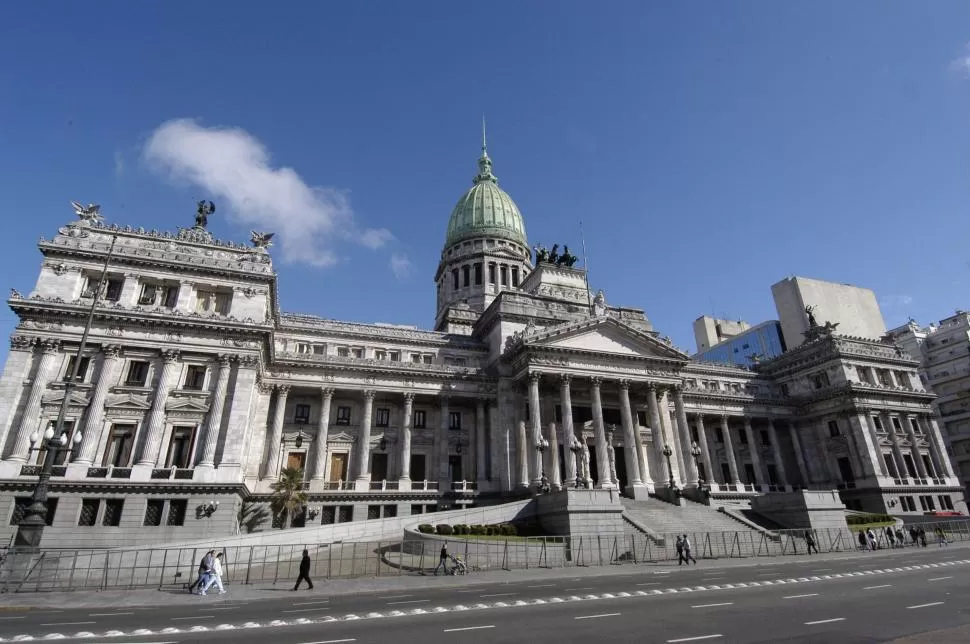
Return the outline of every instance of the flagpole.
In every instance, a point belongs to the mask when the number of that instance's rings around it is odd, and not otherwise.
[[[590,315],[593,316],[593,309],[588,278],[588,265],[587,252],[582,222],[580,219],[580,230],[583,250],[584,270],[584,278],[587,294],[588,306]]]

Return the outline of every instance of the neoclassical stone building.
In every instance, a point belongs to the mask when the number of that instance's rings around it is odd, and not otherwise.
[[[31,437],[52,425],[62,404],[93,298],[99,298],[67,408],[67,434],[82,433],[78,447],[55,468],[45,545],[80,546],[160,542],[272,527],[265,504],[282,467],[302,468],[310,501],[300,522],[330,523],[426,512],[528,492],[540,485],[617,487],[633,498],[664,492],[671,482],[691,495],[702,478],[718,503],[742,502],[754,495],[802,487],[839,490],[848,507],[901,513],[966,507],[915,362],[892,344],[846,337],[818,328],[811,342],[751,369],[695,362],[655,331],[642,309],[609,305],[602,291],[593,296],[573,256],[530,251],[522,215],[498,183],[484,148],[476,178],[452,211],[438,269],[435,330],[347,322],[281,312],[268,239],[254,233],[252,245],[219,242],[200,224],[171,233],[108,225],[89,209],[38,246],[44,258],[37,283],[28,294],[12,291],[8,304],[19,318],[0,383],[0,512],[6,533],[12,535],[45,454],[32,449]]]

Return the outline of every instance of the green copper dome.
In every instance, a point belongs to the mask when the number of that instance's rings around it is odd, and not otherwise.
[[[498,187],[497,177],[492,174],[492,164],[483,141],[482,155],[478,161],[479,173],[473,180],[473,185],[459,200],[452,212],[447,229],[446,246],[471,238],[488,237],[503,238],[528,247],[525,228],[522,216],[518,208],[508,194]]]

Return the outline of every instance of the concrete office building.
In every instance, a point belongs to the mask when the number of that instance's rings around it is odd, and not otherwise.
[[[805,333],[809,328],[809,321],[805,307],[812,307],[815,318],[839,325],[837,332],[841,335],[878,340],[886,334],[886,327],[874,292],[869,289],[808,278],[793,276],[772,285],[772,293],[786,346],[791,350],[805,341]]]

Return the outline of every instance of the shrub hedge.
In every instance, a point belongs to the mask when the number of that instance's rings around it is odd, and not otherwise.
[[[865,514],[861,515],[849,515],[846,520],[848,525],[857,525],[874,523],[889,522],[895,521],[895,518],[886,514]]]

